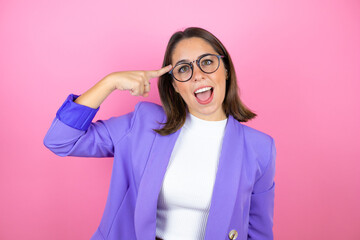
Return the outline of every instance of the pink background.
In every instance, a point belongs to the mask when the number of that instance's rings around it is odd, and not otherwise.
[[[275,139],[277,148],[276,190],[274,224],[275,238],[283,240],[342,239],[360,239],[360,106],[360,1],[354,1],[185,1],[119,1],[69,0],[63,1],[15,1],[0,2],[0,92],[1,100],[0,151],[0,239],[89,239],[98,226],[104,209],[112,166],[112,159],[75,158],[71,157],[62,158],[53,154],[42,145],[43,138],[56,112],[69,93],[81,94],[111,71],[150,69],[160,68],[167,42],[172,33],[189,26],[204,27],[218,36],[231,53],[237,71],[243,102],[258,114],[258,118],[246,124],[272,135]],[[104,119],[131,111],[138,101],[146,100],[160,103],[156,87],[157,79],[153,79],[153,88],[148,98],[132,97],[128,92],[114,92],[102,105],[96,119]]]

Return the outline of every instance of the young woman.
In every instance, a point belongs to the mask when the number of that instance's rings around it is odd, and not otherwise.
[[[229,54],[221,42],[212,33],[200,28],[188,28],[174,34],[169,41],[164,58],[163,66],[160,70],[146,71],[115,72],[108,75],[79,97],[71,93],[58,111],[54,120],[44,139],[45,146],[59,156],[114,157],[113,169],[107,202],[101,222],[92,239],[104,240],[121,239],[127,240],[138,239],[192,240],[203,239],[209,240],[230,239],[273,239],[274,176],[276,151],[273,137],[242,124],[256,116],[240,101],[234,67]],[[136,96],[147,96],[150,89],[149,79],[159,77],[158,85],[162,106],[147,102],[141,102],[136,105],[134,112],[118,117],[91,122],[105,98],[115,90],[126,90]]]

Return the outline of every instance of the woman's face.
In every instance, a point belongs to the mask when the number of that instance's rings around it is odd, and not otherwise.
[[[200,70],[195,61],[193,64],[193,74],[190,80],[186,82],[179,82],[174,79],[173,81],[173,85],[175,89],[181,96],[187,105],[190,113],[199,118],[204,120],[215,121],[222,120],[226,118],[222,105],[225,96],[226,84],[226,78],[227,74],[222,60],[220,60],[220,65],[216,72],[209,74],[205,73]],[[208,53],[213,54],[218,54],[209,43],[202,39],[197,37],[194,37],[185,39],[178,42],[173,52],[172,59],[172,66],[175,66],[177,62],[185,59],[187,63],[196,60],[200,56]]]

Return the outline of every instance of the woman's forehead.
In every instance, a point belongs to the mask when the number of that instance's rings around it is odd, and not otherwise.
[[[184,39],[177,43],[177,44],[174,49],[172,56],[172,63],[175,63],[182,60],[187,60],[191,61],[196,59],[200,56],[204,54],[209,53],[218,54],[208,42],[201,38],[195,37],[191,37],[193,38]]]

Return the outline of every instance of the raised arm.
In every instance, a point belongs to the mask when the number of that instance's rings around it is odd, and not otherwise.
[[[114,72],[108,75],[79,97],[75,101],[76,103],[87,106],[92,108],[97,109],[110,93],[117,89],[120,90],[125,90],[129,91],[132,95],[137,96],[142,96],[147,97],[150,90],[150,79],[158,77],[170,71],[171,69],[171,64],[158,70],[148,71],[134,71]]]
[[[117,89],[122,90],[128,90],[132,95],[139,96],[137,95],[147,96],[150,89],[149,79],[160,76],[170,70],[172,66],[168,66],[158,70],[149,71],[114,72],[108,75],[83,94],[80,96],[70,94],[58,111],[44,139],[44,145],[53,152],[60,156],[106,157],[113,157],[114,144],[118,139],[129,131],[133,112],[120,117],[112,118],[108,120],[100,120],[96,122],[91,122],[98,110],[100,105],[112,91]]]

